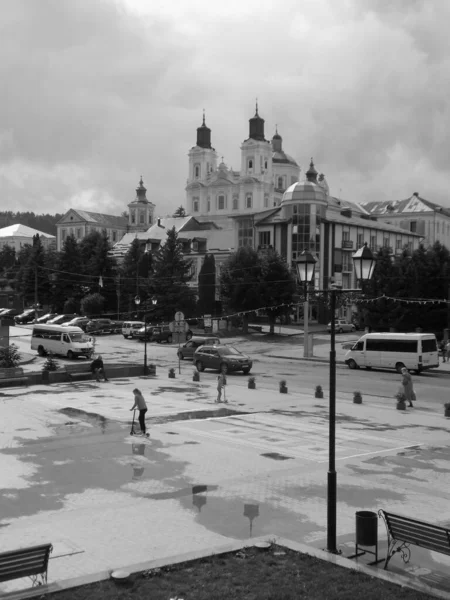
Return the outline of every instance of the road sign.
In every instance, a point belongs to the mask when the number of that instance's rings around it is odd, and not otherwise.
[[[182,321],[178,322],[171,322],[169,325],[170,331],[178,334],[185,333],[189,330],[189,326],[187,322],[185,321]]]
[[[175,322],[179,322],[184,321],[184,315],[181,311],[177,311],[175,314],[174,318]]]

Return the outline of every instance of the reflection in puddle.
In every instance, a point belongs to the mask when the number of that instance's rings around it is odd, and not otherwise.
[[[158,424],[184,420],[216,418],[232,416],[252,414],[248,412],[235,410],[227,408],[218,408],[220,409],[202,410],[197,410],[168,415],[163,415],[149,418],[148,421],[154,424]]]

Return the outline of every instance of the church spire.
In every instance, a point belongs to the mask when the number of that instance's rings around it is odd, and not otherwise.
[[[146,203],[149,201],[146,197],[146,192],[147,190],[144,185],[142,175],[141,175],[139,183],[139,185],[136,189],[136,194],[137,194],[136,199],[137,201]]]
[[[317,177],[318,173],[314,167],[313,158],[311,157],[310,167],[306,173],[306,176],[308,181],[313,183],[317,183]]]
[[[197,128],[197,141],[196,145],[202,148],[207,148],[211,149],[211,129],[206,126],[205,119],[205,111],[203,108],[203,118],[202,125]]]
[[[255,116],[249,120],[249,138],[259,141],[265,141],[264,132],[264,120],[259,116],[258,109],[258,103],[256,99]]]

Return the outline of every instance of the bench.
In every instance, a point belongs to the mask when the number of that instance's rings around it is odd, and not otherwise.
[[[90,363],[81,362],[77,364],[65,365],[65,370],[68,377],[68,381],[73,381],[77,379],[84,380],[90,379],[93,376],[90,370]]]
[[[22,368],[14,367],[16,368],[8,368],[0,369],[0,387],[4,387],[2,385],[11,383],[16,384],[23,384],[28,385],[28,377],[26,377]]]
[[[390,560],[395,553],[400,552],[402,558],[405,563],[409,562],[410,556],[410,545],[413,545],[443,554],[450,555],[450,529],[414,519],[408,517],[387,512],[379,509],[378,514],[384,521],[386,526],[388,537],[388,548],[384,568],[386,570]]]
[[[36,546],[0,553],[0,583],[24,577],[30,577],[32,581],[32,586],[46,584],[49,558],[53,548],[51,544],[43,544]]]

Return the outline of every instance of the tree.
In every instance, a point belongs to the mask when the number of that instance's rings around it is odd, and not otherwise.
[[[67,311],[64,307],[65,303],[69,300],[74,308],[74,312],[78,312],[80,300],[83,294],[82,290],[84,267],[79,245],[73,235],[69,235],[65,240],[62,248],[57,260],[57,267],[55,273],[54,285],[55,293],[54,291],[52,302],[56,311]]]
[[[0,347],[0,368],[10,368],[17,367],[21,360],[21,355],[19,352],[18,347],[14,344],[4,347]]]
[[[39,302],[40,304],[47,303],[50,295],[50,287],[49,272],[46,267],[45,252],[42,243],[38,234],[33,237],[33,242],[32,246],[28,245],[21,249],[18,256],[19,268],[16,274],[14,287],[27,303]]]
[[[188,287],[188,282],[192,277],[191,273],[192,261],[184,258],[181,244],[178,240],[178,235],[174,227],[167,232],[167,239],[154,256],[153,262],[154,266],[153,276],[149,281],[148,296],[157,299],[155,315],[168,321],[173,320],[175,312],[181,311],[187,316],[194,314],[195,307],[194,292]]]
[[[274,334],[275,321],[277,317],[288,314],[296,291],[296,282],[286,261],[275,250],[270,250],[265,254],[261,255],[259,259],[261,264],[261,276],[259,284],[259,295],[260,306],[267,307],[272,307],[267,310],[270,328],[270,334]]]
[[[215,312],[216,271],[214,254],[206,254],[198,277],[198,293],[199,297],[197,307],[198,305],[199,315],[208,314],[214,314]]]
[[[148,297],[148,279],[153,270],[153,258],[150,252],[145,252],[139,239],[134,239],[124,258],[123,262],[120,269],[120,279],[117,284],[120,285],[121,311],[127,311],[130,313],[135,310],[134,297],[139,296],[143,305]]]
[[[81,308],[82,314],[89,316],[100,315],[103,311],[105,299],[101,294],[97,293],[93,293],[85,296],[81,301]]]
[[[176,210],[173,215],[173,217],[184,217],[186,216],[186,212],[184,207],[181,204]]]
[[[243,332],[248,333],[248,315],[245,311],[254,311],[261,307],[261,301],[259,296],[262,265],[259,257],[256,251],[250,247],[246,246],[240,248],[228,258],[222,266],[220,278],[220,294],[228,309],[234,312],[243,311]]]
[[[15,265],[16,259],[16,253],[15,248],[8,245],[5,245],[0,251],[0,273],[1,271],[5,272],[10,269]]]
[[[85,280],[88,293],[100,293],[104,297],[105,303],[104,309],[107,311],[115,312],[117,304],[116,279],[117,267],[115,259],[109,255],[111,248],[105,229],[101,232],[92,232],[80,241],[79,247],[85,271]]]

